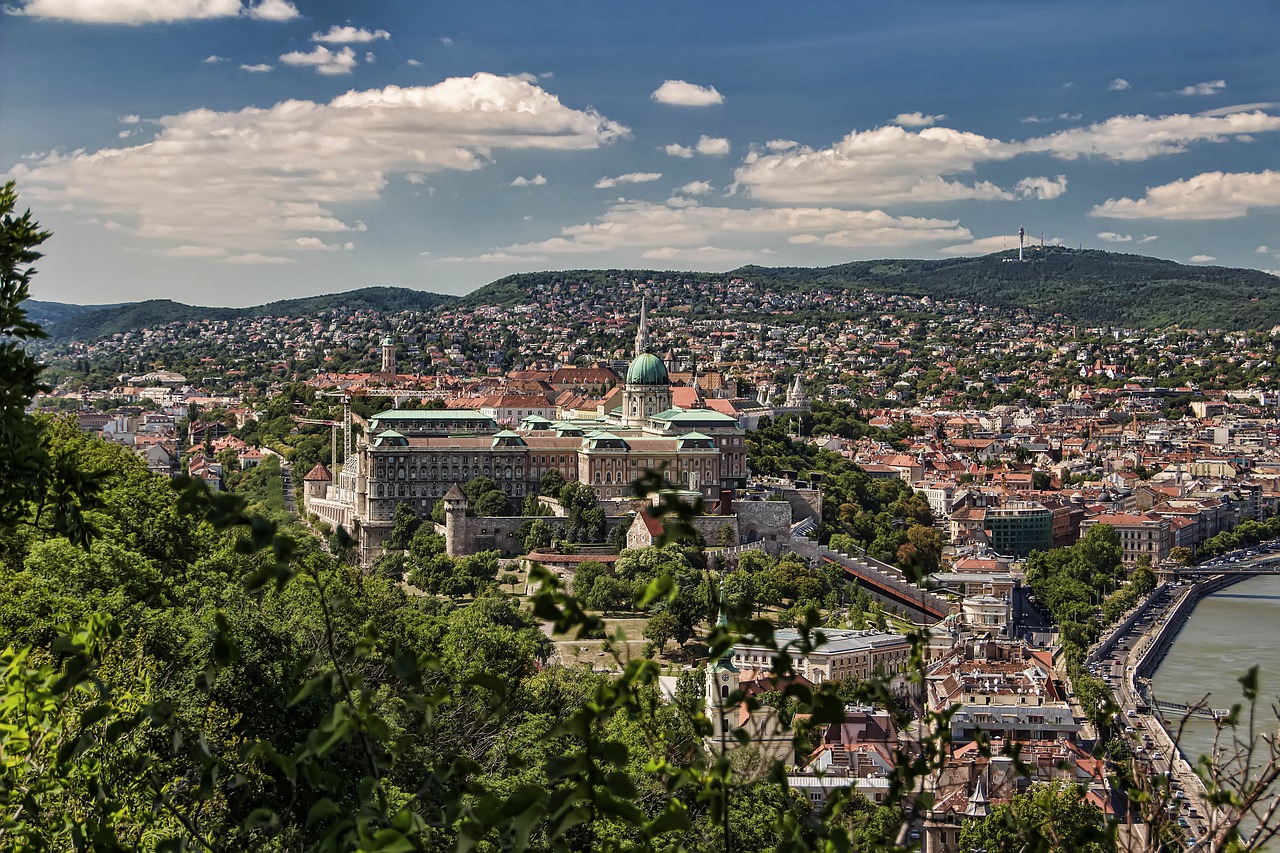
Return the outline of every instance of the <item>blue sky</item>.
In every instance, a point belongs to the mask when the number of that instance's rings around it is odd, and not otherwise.
[[[1014,245],[1019,224],[1034,238],[1204,263],[1280,270],[1280,6],[1272,2],[871,3],[313,2],[306,0],[7,0],[0,22],[0,170],[17,180],[22,198],[54,232],[34,288],[37,298],[92,303],[166,297],[193,303],[239,305],[384,283],[459,294],[515,271],[604,267],[725,270],[747,263],[814,266],[865,258],[976,255]]]

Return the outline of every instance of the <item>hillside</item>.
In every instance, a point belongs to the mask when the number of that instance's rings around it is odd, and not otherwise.
[[[56,324],[84,314],[118,306],[112,305],[80,305],[31,299],[23,303],[29,317],[43,326],[48,328]]]
[[[141,328],[150,328],[177,322],[190,322],[202,320],[226,320],[270,316],[309,316],[332,310],[347,312],[363,310],[391,313],[412,310],[427,311],[452,300],[453,296],[396,287],[369,287],[347,292],[285,300],[244,308],[225,308],[193,306],[169,300],[150,300],[102,308],[43,303],[37,305],[79,310],[63,310],[54,314],[47,327],[55,339],[88,341]]]
[[[968,301],[1006,309],[1025,308],[1043,317],[1061,313],[1069,322],[1154,327],[1177,325],[1194,328],[1267,328],[1280,323],[1280,278],[1252,269],[1184,265],[1172,261],[1113,252],[1047,247],[1042,253],[1036,248],[1025,263],[1015,263],[1016,251],[973,257],[938,260],[874,260],[817,268],[748,266],[720,274],[628,270],[545,272],[508,276],[465,296],[462,304],[516,304],[527,299],[530,285],[553,280],[585,281],[608,287],[620,278],[635,279],[714,281],[743,278],[770,290],[787,292],[824,288],[840,288]]]

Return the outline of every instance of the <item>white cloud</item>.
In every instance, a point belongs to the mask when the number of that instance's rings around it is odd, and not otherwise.
[[[311,52],[293,51],[279,56],[281,62],[289,65],[314,67],[318,74],[333,75],[350,73],[357,63],[353,49],[345,46],[336,52],[318,44]]]
[[[225,250],[220,247],[189,245],[181,245],[169,249],[163,250],[160,254],[170,257],[189,258],[209,258],[220,257],[226,254]]]
[[[1020,180],[1015,184],[1015,194],[1023,198],[1036,198],[1042,200],[1050,200],[1058,198],[1066,192],[1067,180],[1064,175],[1059,175],[1054,179],[1043,177],[1027,177]]]
[[[242,70],[253,73],[265,73],[273,70],[273,66],[266,63],[260,63],[258,64],[242,64],[238,67]]]
[[[1116,78],[1108,84],[1107,89],[1109,91],[1126,91],[1131,89],[1130,83],[1126,80],[1122,78]]]
[[[1261,269],[1260,271],[1268,274],[1273,276],[1280,277],[1280,269]]]
[[[698,196],[709,194],[712,190],[712,185],[707,181],[695,181],[684,185],[677,190],[677,192],[685,195]]]
[[[731,148],[730,141],[726,138],[713,138],[702,134],[696,144],[696,151],[700,154],[710,156],[723,156],[728,154]]]
[[[967,243],[949,246],[939,250],[943,255],[973,256],[984,255],[1017,248],[1018,244],[1018,238],[1016,234],[1007,236],[994,236],[977,239]],[[1056,237],[1045,241],[1045,245],[1062,245],[1061,238]]]
[[[138,124],[141,120],[140,116],[135,114],[127,114],[118,117],[118,121],[123,124],[131,125]]]
[[[1209,172],[1148,189],[1141,199],[1112,198],[1090,210],[1091,216],[1121,219],[1217,220],[1243,217],[1252,209],[1280,207],[1280,171],[1268,171],[1257,173],[1237,173]]]
[[[956,176],[971,174],[980,164],[1003,161],[1026,154],[1044,153],[1065,161],[1094,156],[1115,161],[1138,161],[1186,151],[1193,142],[1247,141],[1255,134],[1280,130],[1280,117],[1255,110],[1218,117],[1181,114],[1158,117],[1118,116],[1089,126],[1072,128],[1022,141],[1006,141],[943,127],[927,127],[915,132],[895,125],[851,133],[828,148],[816,149],[800,146],[766,152],[752,150],[735,173],[735,179],[752,197],[778,203],[823,203],[873,205],[907,202],[937,202],[966,199],[1011,200],[1018,194],[987,181],[959,181]]]
[[[442,46],[449,47],[453,46],[454,42],[452,38],[448,37],[442,37],[438,40]]]
[[[658,102],[671,105],[697,107],[703,107],[721,104],[725,101],[723,95],[712,86],[701,86],[681,80],[667,80],[651,94],[651,98]]]
[[[1278,102],[1252,102],[1254,103],[1240,104],[1206,110],[1196,114],[1200,116],[1217,117],[1230,115],[1235,113],[1246,112],[1253,112],[1261,110],[1268,110],[1273,109],[1280,105]]]
[[[295,239],[294,243],[297,248],[301,250],[320,251],[336,251],[342,248],[339,244],[326,243],[322,239],[312,236],[300,236]]]
[[[518,176],[512,180],[510,185],[516,187],[543,186],[547,184],[547,179],[540,173],[531,178],[527,178],[522,176]]]
[[[548,260],[547,256],[514,254],[503,251],[496,251],[474,256],[453,256],[436,259],[438,262],[454,264],[476,262],[489,263],[527,264],[533,262],[544,262]]]
[[[1146,235],[1138,240],[1138,243],[1143,244],[1153,242],[1159,239],[1158,235]]]
[[[709,156],[723,156],[728,154],[731,149],[730,141],[726,138],[714,138],[703,134],[694,145],[689,146],[673,143],[664,146],[662,150],[669,155],[685,159],[689,159],[698,154]]]
[[[905,127],[924,127],[931,126],[947,118],[945,114],[926,115],[918,111],[911,113],[902,113],[897,116],[889,123]]]
[[[1190,263],[1207,263],[1215,261],[1217,257],[1203,254],[1198,254],[1190,257]]]
[[[1105,242],[1116,243],[1123,243],[1132,242],[1134,238],[1128,234],[1122,234],[1114,232],[1104,231],[1097,234],[1097,238]]]
[[[1225,80],[1217,80],[1215,81],[1208,81],[1184,87],[1180,89],[1176,90],[1176,94],[1188,96],[1204,96],[1217,94],[1227,87]]]
[[[299,13],[295,6],[285,0],[260,0],[256,4],[247,8],[247,14],[251,19],[278,22],[287,21],[299,17]]]
[[[215,64],[227,61],[227,58],[215,54],[211,54],[201,61],[205,64]]]
[[[418,67],[422,65],[422,62],[419,60],[410,58],[406,60],[406,65],[414,67]]]
[[[311,41],[332,44],[362,44],[382,40],[388,40],[392,37],[388,31],[381,29],[371,31],[366,29],[349,26],[332,25],[326,33],[316,32],[311,35]]]
[[[1012,195],[987,181],[971,185],[943,179],[943,175],[971,172],[976,163],[1013,157],[1017,150],[1002,141],[937,126],[914,132],[892,125],[870,130],[853,132],[829,148],[816,150],[803,146],[773,153],[750,152],[735,173],[735,179],[755,198],[780,203],[843,203],[872,205],[900,201],[937,201],[961,199],[1009,199]]]
[[[748,240],[753,251],[765,240],[818,244],[843,248],[889,248],[970,239],[972,234],[954,220],[893,216],[882,211],[852,211],[833,208],[736,208],[690,205],[684,204],[619,201],[594,222],[562,228],[559,236],[533,243],[504,247],[501,251],[514,255],[588,254],[627,249],[643,251],[659,247],[694,249],[704,246]]]
[[[662,177],[662,173],[642,172],[628,173],[611,178],[603,178],[597,181],[594,185],[596,189],[606,189],[613,188],[621,184],[629,184],[646,183],[656,181]]]
[[[767,141],[766,148],[774,152],[791,150],[795,148],[799,147],[799,143],[793,140],[779,139]]]
[[[10,13],[72,22],[100,24],[129,24],[166,23],[175,21],[233,17],[246,13],[240,0],[20,0],[20,6],[5,8]]]
[[[1053,116],[1042,117],[1042,116],[1033,115],[1021,118],[1019,123],[1032,124],[1047,123],[1056,121],[1071,122],[1077,121],[1082,118],[1082,114],[1078,113],[1068,113],[1064,112]]]
[[[1157,156],[1184,152],[1193,141],[1221,142],[1229,138],[1280,130],[1280,117],[1256,111],[1219,117],[1179,114],[1157,117],[1141,115],[1119,116],[1086,127],[1069,129],[1021,143],[1022,151],[1047,153],[1060,159],[1071,160],[1086,156],[1094,156],[1116,161],[1142,161]]]
[[[236,264],[275,265],[297,263],[294,259],[282,256],[267,255],[255,252],[230,256],[226,258],[225,263]]]
[[[1260,254],[1267,254],[1272,252],[1272,250],[1269,246],[1265,245],[1260,245],[1255,249],[1255,253]]]
[[[391,174],[479,171],[501,150],[582,150],[600,147],[628,133],[627,129],[592,112],[569,108],[553,95],[521,80],[481,73],[472,77],[452,78],[431,86],[350,91],[326,103],[290,99],[267,108],[250,107],[232,113],[201,109],[158,119],[159,133],[149,141],[128,147],[51,154],[13,166],[11,172],[27,192],[52,204],[73,203],[87,213],[126,222],[128,231],[142,238],[181,244],[222,246],[239,253],[292,248],[296,236],[333,234],[362,229],[362,223],[343,220],[337,211],[341,206],[377,201]]]
[[[364,61],[368,64],[373,64],[376,60],[376,56],[374,52],[370,51],[366,51],[364,54]]]
[[[733,249],[707,245],[694,248],[682,247],[664,247],[646,250],[641,253],[641,257],[648,260],[670,261],[697,266],[707,264],[722,265],[726,263],[741,263],[755,260],[759,260],[775,253],[773,249]]]

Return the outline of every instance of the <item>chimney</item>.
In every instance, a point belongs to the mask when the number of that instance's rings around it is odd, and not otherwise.
[[[721,515],[729,515],[733,514],[733,501],[734,489],[722,489],[720,495],[720,499],[719,503]]]

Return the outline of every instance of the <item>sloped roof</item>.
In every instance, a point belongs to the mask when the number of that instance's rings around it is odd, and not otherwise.
[[[331,474],[323,463],[317,463],[304,478],[304,482],[315,481],[324,481],[331,482],[332,478]]]

